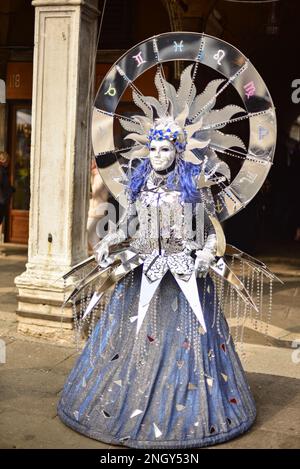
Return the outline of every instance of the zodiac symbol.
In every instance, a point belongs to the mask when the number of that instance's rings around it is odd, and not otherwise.
[[[249,97],[254,95],[256,90],[255,86],[253,81],[249,82],[243,87],[245,90],[246,95],[249,100]]]
[[[214,54],[213,58],[217,61],[218,65],[221,65],[221,62],[225,55],[225,51],[221,49],[219,49],[216,54]]]
[[[116,95],[116,90],[110,83],[109,86],[108,90],[104,93],[105,95],[114,96]]]
[[[138,67],[144,63],[145,63],[147,62],[143,59],[142,54],[142,52],[141,51],[136,55],[131,57],[136,60],[137,64],[137,68]]]
[[[219,200],[218,200],[215,207],[217,212],[217,213],[221,213],[223,209],[223,206]]]
[[[248,172],[245,174],[246,175],[242,177],[239,182],[242,183],[244,181],[246,181],[252,184],[254,183],[257,177],[257,174],[251,173],[252,172]]]
[[[181,40],[178,44],[177,41],[173,41],[175,53],[176,52],[180,51],[181,53],[184,46],[183,45],[183,40]]]
[[[258,131],[259,135],[259,140],[262,140],[267,134],[268,136],[269,130],[260,126],[259,127]]]

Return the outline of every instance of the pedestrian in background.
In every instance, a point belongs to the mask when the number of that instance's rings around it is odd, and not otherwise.
[[[106,206],[106,202],[108,197],[108,193],[106,188],[99,173],[96,163],[94,159],[92,159],[91,168],[91,190],[89,208],[87,224],[88,238],[89,247],[92,249],[100,240],[96,232],[96,227],[99,220],[103,217]]]
[[[14,192],[14,188],[10,185],[8,171],[9,159],[9,155],[5,151],[1,151],[0,154],[0,235],[2,235],[2,227],[3,221],[7,213],[10,198],[13,192]]]

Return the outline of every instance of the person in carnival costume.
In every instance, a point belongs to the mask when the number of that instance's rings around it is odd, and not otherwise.
[[[239,279],[232,265],[236,259],[241,269],[253,270],[270,279],[275,278],[262,263],[226,243],[214,202],[213,190],[231,179],[229,166],[217,156],[212,146],[222,141],[223,147],[245,147],[237,135],[227,135],[208,127],[217,114],[221,121],[245,110],[235,104],[214,111],[216,91],[222,80],[212,80],[201,95],[197,95],[191,76],[191,65],[182,72],[179,90],[160,77],[155,78],[159,99],[141,96],[133,91],[133,100],[145,115],[134,115],[132,121],[120,120],[121,124],[129,133],[125,138],[134,142],[133,148],[122,154],[128,161],[125,183],[129,207],[115,229],[95,247],[95,256],[75,267],[65,278],[81,270],[85,273],[65,302],[72,300],[76,324],[83,327],[89,317],[93,324],[98,310],[102,313],[66,382],[58,406],[58,415],[65,424],[89,437],[108,443],[138,448],[182,448],[206,446],[225,441],[242,434],[253,424],[256,414],[255,404],[224,315],[225,304],[229,304],[229,313],[233,316],[258,310],[245,282]],[[85,271],[93,261],[93,270]],[[78,298],[85,291],[84,300]]]

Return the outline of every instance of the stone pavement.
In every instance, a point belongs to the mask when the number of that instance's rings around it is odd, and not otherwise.
[[[6,363],[0,365],[0,448],[113,448],[107,445],[82,436],[63,425],[57,417],[56,406],[62,387],[78,353],[74,347],[63,347],[21,335],[16,332],[15,310],[16,304],[13,278],[23,271],[26,260],[25,251],[17,247],[10,246],[6,251],[6,256],[0,258],[0,336],[6,347]],[[243,363],[257,404],[258,416],[255,424],[248,433],[230,442],[216,446],[215,448],[300,448],[300,349],[292,348],[300,338],[299,314],[300,310],[300,276],[299,261],[282,258],[271,258],[270,266],[272,270],[284,277],[285,285],[276,285],[274,299],[274,311],[272,319],[273,333],[268,345],[259,333],[249,327],[245,336]]]

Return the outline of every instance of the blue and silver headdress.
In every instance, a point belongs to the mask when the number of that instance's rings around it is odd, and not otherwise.
[[[224,80],[217,79],[210,82],[201,94],[196,95],[196,89],[191,76],[192,64],[181,73],[179,90],[177,90],[161,76],[159,70],[155,78],[155,84],[157,88],[159,99],[149,96],[142,96],[134,90],[132,94],[134,103],[143,111],[144,115],[133,115],[130,121],[120,118],[120,123],[124,129],[130,132],[125,138],[133,140],[136,144],[130,151],[122,153],[125,158],[131,160],[135,158],[147,158],[149,154],[149,144],[153,139],[158,140],[166,139],[173,142],[181,158],[194,164],[202,164],[203,157],[199,158],[198,150],[202,150],[200,155],[208,157],[208,166],[210,170],[218,164],[218,172],[230,180],[230,170],[228,165],[219,159],[215,151],[220,145],[226,150],[232,147],[246,148],[243,142],[237,135],[224,134],[219,129],[223,126],[219,123],[224,120],[224,125],[234,115],[241,112],[245,112],[243,108],[236,105],[230,105],[218,110],[213,109],[216,103],[216,91]],[[216,129],[214,122],[219,122]],[[154,113],[159,117],[154,119]]]

